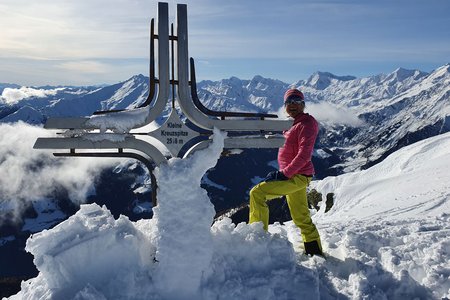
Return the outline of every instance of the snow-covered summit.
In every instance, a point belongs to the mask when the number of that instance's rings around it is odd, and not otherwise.
[[[341,81],[343,82],[352,80],[356,79],[356,77],[347,75],[348,76],[338,76],[328,72],[321,72],[319,71],[314,73],[311,77],[309,77],[305,83],[306,86],[310,86],[318,90],[323,90],[327,88],[330,84],[335,83]]]
[[[107,90],[110,90],[112,95],[108,98],[102,101],[101,102],[101,109],[104,110],[121,109],[132,108],[137,107],[140,103],[144,102],[148,94],[148,78],[141,74],[136,75],[125,81],[112,86]]]
[[[438,68],[431,74],[430,79],[431,77],[434,81],[438,81],[449,76],[450,72],[450,63],[445,64],[445,65]]]
[[[216,82],[210,81],[203,81],[198,84],[198,94],[200,99],[204,105],[213,110],[228,111],[241,111],[260,112],[277,111],[282,104],[282,99],[284,91],[288,88],[288,84],[278,80],[266,78],[258,75],[249,80],[244,80],[234,77]]]
[[[406,69],[399,67],[401,68],[398,68],[393,72],[388,75],[385,79],[386,82],[393,82],[391,83],[398,82],[402,82],[407,79],[410,78],[416,80],[427,75],[428,75],[428,73],[420,71],[421,70],[412,70]]]
[[[2,122],[7,123],[13,123],[21,121],[34,125],[39,125],[43,123],[45,119],[45,117],[38,111],[32,107],[28,106],[23,106],[13,113],[9,115],[2,119]]]

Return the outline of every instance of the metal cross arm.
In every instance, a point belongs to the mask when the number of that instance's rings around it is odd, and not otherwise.
[[[157,165],[166,161],[166,157],[153,145],[143,140],[138,139],[132,136],[127,136],[122,140],[112,140],[106,139],[96,140],[87,136],[85,137],[59,138],[38,138],[33,147],[35,149],[62,149],[74,151],[77,149],[100,149],[105,150],[107,149],[121,151],[118,149],[131,149],[143,154]]]
[[[157,37],[158,41],[158,94],[155,102],[152,107],[149,106],[152,95],[152,86],[156,81],[150,83],[150,89],[149,96],[145,104],[135,110],[145,110],[147,113],[143,120],[134,124],[133,128],[138,128],[146,125],[150,123],[160,116],[166,106],[169,95],[169,90],[170,86],[169,81],[169,33],[168,10],[168,4],[159,2],[158,5],[158,33]],[[81,129],[88,130],[101,129],[95,124],[98,124],[98,118],[105,118],[111,115],[120,118],[122,114],[131,110],[117,111],[108,113],[108,116],[98,112],[94,116],[88,117],[69,117],[71,118],[59,117],[48,119],[44,127],[48,129]],[[152,46],[154,36],[151,32],[150,61],[150,78],[155,77],[152,73],[152,59],[154,56],[154,50]],[[153,91],[155,90],[153,86]]]
[[[178,97],[177,99],[181,109],[188,119],[198,126],[204,129],[211,130],[215,127],[221,130],[230,131],[266,131],[268,132],[275,131],[279,132],[287,129],[292,125],[292,121],[288,120],[268,120],[236,119],[230,119],[224,120],[209,116],[196,107],[190,93],[189,84],[189,68],[188,41],[187,18],[187,4],[177,4],[177,47]],[[191,84],[195,84],[193,81]]]

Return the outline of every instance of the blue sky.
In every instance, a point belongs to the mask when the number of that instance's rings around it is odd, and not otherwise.
[[[376,1],[310,0],[299,1],[247,0],[193,0],[177,2],[188,4],[190,56],[196,59],[198,79],[216,80],[236,76],[242,79],[249,79],[256,75],[283,80],[288,83],[307,78],[316,71],[326,71],[339,75],[353,75],[359,77],[391,72],[400,67],[429,71],[450,62],[450,1],[446,0],[380,0]],[[156,16],[157,1],[137,0],[1,0],[0,8],[0,82],[16,83],[26,85],[85,85],[120,82],[136,74],[148,75],[148,25],[151,18]],[[168,1],[171,12],[170,21],[175,22],[176,1]]]

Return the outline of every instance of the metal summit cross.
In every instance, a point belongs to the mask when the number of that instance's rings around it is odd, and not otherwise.
[[[49,118],[43,128],[64,130],[55,138],[38,138],[34,145],[34,149],[46,149],[69,150],[69,152],[54,153],[55,156],[80,157],[119,157],[136,159],[144,163],[150,172],[152,184],[152,203],[156,206],[156,180],[153,175],[153,169],[171,157],[185,157],[194,151],[208,147],[213,128],[228,132],[228,137],[224,140],[225,148],[279,148],[285,139],[277,133],[291,127],[292,121],[286,120],[273,120],[277,115],[261,113],[214,111],[207,108],[201,103],[197,95],[194,62],[188,55],[187,4],[177,4],[177,21],[176,36],[171,23],[169,34],[169,16],[168,3],[158,2],[157,34],[155,34],[155,24],[152,18],[150,29],[150,81],[148,98],[136,108],[124,110],[98,111],[87,117]],[[169,101],[171,101],[171,112],[165,123],[155,130],[144,133],[136,133],[130,131],[149,124],[161,116]],[[165,147],[171,155],[164,155],[155,145],[159,142],[146,140],[144,136],[157,138]],[[155,75],[155,40],[158,47],[158,76]],[[192,125],[187,126],[175,108],[175,102],[177,102],[181,112]]]

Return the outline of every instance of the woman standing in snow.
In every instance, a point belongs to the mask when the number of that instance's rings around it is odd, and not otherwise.
[[[250,192],[250,208],[249,221],[250,223],[262,221],[265,230],[268,230],[269,214],[269,210],[266,201],[285,195],[293,222],[300,228],[306,255],[323,255],[320,237],[316,227],[312,221],[308,207],[306,189],[310,182],[314,173],[314,168],[311,159],[314,146],[318,131],[318,123],[312,116],[304,112],[305,105],[303,93],[297,89],[288,89],[284,96],[284,104],[287,114],[294,119],[293,126],[288,130],[284,132],[285,139],[285,143],[283,147],[279,149],[278,156],[279,171],[273,171],[268,174],[264,180],[253,188]]]

